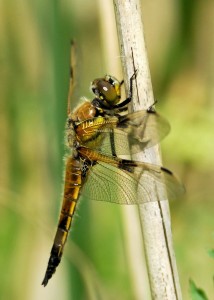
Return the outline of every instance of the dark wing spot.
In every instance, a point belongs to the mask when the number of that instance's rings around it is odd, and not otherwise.
[[[132,173],[134,172],[134,167],[138,166],[137,165],[137,164],[131,161],[125,159],[121,159],[118,163],[118,167],[121,169],[129,172]]]
[[[169,175],[173,175],[173,173],[169,170],[167,168],[161,167],[161,170],[169,174]]]

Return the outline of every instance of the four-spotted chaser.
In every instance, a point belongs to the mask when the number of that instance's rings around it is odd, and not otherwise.
[[[68,110],[68,114],[66,131],[67,135],[67,142],[70,153],[67,158],[66,167],[63,202],[58,225],[45,276],[42,285],[46,286],[60,262],[68,235],[79,196],[83,194],[92,199],[122,204],[139,204],[151,201],[151,188],[152,190],[155,182],[156,187],[167,191],[169,198],[175,197],[183,192],[183,186],[173,174],[167,169],[160,166],[121,158],[121,155],[127,155],[131,153],[137,153],[156,144],[169,133],[169,123],[162,117],[151,107],[149,109],[130,113],[127,112],[127,105],[132,99],[132,86],[136,76],[136,72],[130,79],[130,88],[129,97],[121,103],[121,87],[123,81],[119,82],[116,78],[108,75],[103,78],[95,79],[92,83],[91,88],[95,98],[91,101],[86,101],[81,105],[72,113]]]

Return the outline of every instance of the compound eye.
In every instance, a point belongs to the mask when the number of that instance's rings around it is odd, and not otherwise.
[[[113,106],[120,101],[120,84],[117,80],[112,77],[108,75],[107,74],[105,78],[101,78],[95,79],[92,83],[91,88],[94,94],[101,100],[105,101],[109,106]]]
[[[97,86],[97,90],[98,89],[101,96],[106,102],[110,104],[115,102],[117,99],[117,94],[113,85],[112,86],[109,82],[103,80],[99,81],[99,82]]]

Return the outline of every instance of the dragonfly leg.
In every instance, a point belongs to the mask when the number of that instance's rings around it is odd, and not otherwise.
[[[123,107],[132,101],[133,91],[133,81],[136,79],[138,70],[135,70],[135,71],[131,77],[130,80],[130,86],[128,98],[127,98],[122,102],[114,106],[113,109],[115,109]],[[122,85],[124,81],[122,80],[120,84]]]

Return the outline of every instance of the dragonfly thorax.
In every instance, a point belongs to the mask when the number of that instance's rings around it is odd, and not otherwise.
[[[81,122],[95,117],[97,111],[95,107],[88,101],[86,101],[81,105],[71,114],[70,118],[75,122]]]

